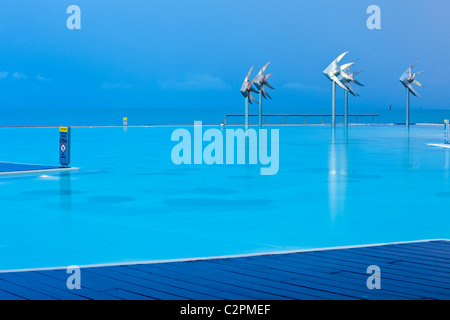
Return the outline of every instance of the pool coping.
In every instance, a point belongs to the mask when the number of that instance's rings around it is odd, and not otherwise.
[[[369,244],[328,247],[279,251],[242,254],[228,255],[204,257],[183,258],[173,259],[149,260],[122,262],[106,263],[82,265],[70,265],[81,268],[79,269],[88,268],[111,267],[118,266],[123,266],[155,264],[201,261],[212,260],[227,259],[253,257],[276,255],[293,254],[298,253],[311,252],[335,250],[341,250],[357,248],[366,248],[382,246],[416,243],[420,243],[436,241],[450,241],[450,239],[440,238],[436,239],[429,239],[393,242]],[[0,274],[5,273],[39,271],[64,270],[71,266],[59,266],[55,267],[28,268],[18,269],[0,270]]]
[[[428,146],[443,148],[450,148],[450,144],[439,144],[431,143],[427,143]]]
[[[4,172],[0,172],[0,176],[19,175],[33,174],[44,173],[51,173],[64,172],[79,171],[80,169],[76,167],[71,167],[73,168],[62,168],[46,169],[30,170],[16,171]]]

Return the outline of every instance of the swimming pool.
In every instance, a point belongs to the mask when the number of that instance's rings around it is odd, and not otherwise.
[[[426,143],[441,143],[443,139],[443,126],[416,125],[407,134],[403,126],[376,125],[350,126],[347,136],[340,126],[333,136],[330,126],[277,126],[280,131],[280,161],[278,174],[271,176],[261,176],[258,165],[173,165],[170,156],[175,143],[169,140],[174,127],[100,127],[72,129],[72,165],[81,168],[79,172],[0,177],[0,270],[215,256],[426,239],[450,238],[450,215],[449,211],[450,187],[450,149],[430,147]],[[5,128],[0,130],[0,161],[57,165],[58,153],[58,128]]]

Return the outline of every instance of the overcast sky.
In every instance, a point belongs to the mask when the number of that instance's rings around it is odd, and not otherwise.
[[[10,1],[2,0],[0,6],[0,107],[225,107],[242,105],[243,99],[239,90],[246,73],[254,65],[253,77],[266,62],[272,62],[267,71],[276,73],[268,81],[277,89],[272,94],[271,106],[317,108],[330,106],[331,84],[322,72],[341,52],[350,51],[343,62],[361,58],[353,70],[365,70],[358,77],[365,87],[355,87],[362,97],[351,101],[354,108],[384,108],[388,105],[404,104],[405,92],[398,78],[411,63],[420,60],[415,71],[427,71],[417,78],[426,86],[417,90],[423,95],[419,103],[425,108],[450,108],[450,18],[450,0],[421,1],[415,0],[356,0],[274,1],[220,0],[132,0]],[[68,5],[77,4],[81,9],[81,30],[69,30],[66,25]],[[366,25],[368,5],[377,4],[381,9],[381,30],[369,30]]]

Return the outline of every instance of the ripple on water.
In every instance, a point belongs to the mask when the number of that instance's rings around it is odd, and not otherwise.
[[[183,194],[188,192],[187,190],[179,188],[146,188],[146,189],[139,190],[144,193],[157,194],[165,194],[169,195],[178,194]]]
[[[192,189],[188,192],[195,194],[206,194],[225,195],[234,194],[239,193],[239,191],[231,189],[218,187],[206,187],[202,188],[198,188]]]
[[[87,201],[93,202],[110,203],[118,203],[131,202],[135,200],[134,198],[125,196],[95,196],[87,198]]]
[[[229,199],[207,198],[175,198],[166,200],[162,203],[169,206],[186,207],[204,207],[208,208],[239,207],[264,207],[272,203],[274,201],[263,199],[251,199],[233,200]]]
[[[37,190],[25,191],[20,194],[22,194],[26,195],[43,196],[52,196],[67,195],[82,194],[86,192],[76,190],[64,189],[53,189],[51,190]]]
[[[139,172],[141,173],[136,173],[133,175],[142,176],[179,176],[184,176],[188,174],[184,172]]]
[[[379,179],[384,177],[382,175],[364,174],[351,174],[347,175],[351,178],[358,179]]]

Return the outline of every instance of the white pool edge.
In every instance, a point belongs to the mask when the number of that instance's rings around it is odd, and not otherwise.
[[[48,173],[66,172],[75,171],[79,171],[79,168],[75,167],[71,168],[65,168],[45,169],[33,170],[21,171],[1,172],[0,171],[0,176],[19,175],[33,174]]]
[[[427,239],[423,240],[417,240],[396,242],[354,245],[345,246],[329,247],[281,251],[245,254],[244,254],[203,257],[185,258],[176,259],[154,260],[150,260],[127,262],[81,265],[77,265],[80,269],[87,268],[112,267],[119,266],[153,264],[199,261],[223,259],[240,258],[273,255],[291,254],[298,253],[323,251],[332,250],[339,250],[357,248],[365,248],[390,245],[414,243],[420,243],[436,241],[450,241],[450,239]],[[39,271],[65,270],[70,266],[60,266],[56,267],[30,268],[20,269],[0,270],[0,274],[3,273],[22,272]]]

